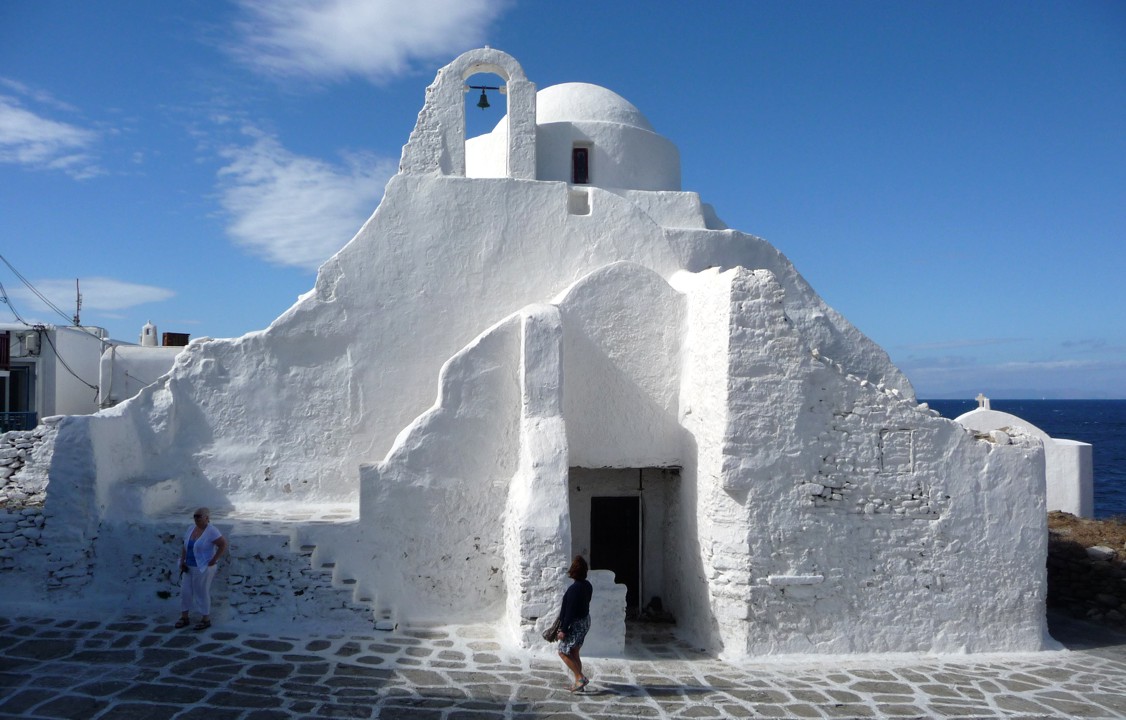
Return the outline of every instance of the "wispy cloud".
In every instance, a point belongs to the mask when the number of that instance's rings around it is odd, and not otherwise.
[[[910,358],[898,364],[911,380],[919,397],[944,397],[958,395],[969,398],[981,391],[996,397],[1126,397],[1126,361],[1118,358],[1088,359],[1067,358],[1049,359],[982,361],[976,358],[961,356],[942,356],[938,357]]]
[[[397,168],[397,162],[365,153],[346,157],[344,165],[334,165],[318,159],[297,155],[285,149],[275,138],[248,130],[256,138],[252,145],[226,148],[220,153],[229,163],[219,171],[222,206],[230,216],[226,232],[240,245],[276,264],[315,269],[351,238],[374,209],[388,180]]]
[[[399,0],[300,0],[281,3],[271,0],[238,0],[243,12],[237,27],[242,44],[232,50],[236,57],[257,70],[269,75],[315,79],[338,79],[354,75],[378,82],[409,70],[413,62],[450,55],[481,43],[489,25],[509,3],[496,0],[416,0],[410,3]]]
[[[29,109],[15,95],[0,95],[0,162],[20,165],[34,169],[60,170],[77,179],[85,179],[102,173],[91,151],[100,137],[97,132],[68,123],[48,118]],[[33,97],[47,97],[40,94],[36,95],[21,84],[6,79],[2,86]],[[46,103],[58,107],[59,103]]]
[[[1126,352],[1126,347],[1119,342],[1110,342],[1105,339],[1097,338],[1066,340],[1060,343],[1060,347],[1066,352],[1094,355],[1113,355],[1118,356]]]
[[[29,98],[38,104],[69,113],[74,113],[78,112],[77,108],[56,98],[49,92],[29,86],[12,78],[0,77],[0,86],[15,94]]]
[[[1060,359],[1056,360],[1012,361],[1000,363],[995,366],[998,371],[1007,372],[1050,371],[1063,370],[1077,370],[1102,368],[1111,365],[1121,365],[1121,361],[1110,363],[1105,360]]]
[[[73,314],[75,308],[76,290],[80,290],[82,298],[82,311],[95,311],[107,315],[143,304],[162,301],[172,298],[175,294],[172,290],[105,277],[81,278],[77,289],[74,279],[46,279],[33,281],[35,288],[65,314]],[[67,321],[25,287],[7,288],[12,300],[18,302],[17,309],[21,315],[30,322],[60,323]]]
[[[923,351],[944,350],[993,346],[1024,342],[1022,338],[979,338],[975,339],[959,339],[902,346],[903,349],[910,351]]]

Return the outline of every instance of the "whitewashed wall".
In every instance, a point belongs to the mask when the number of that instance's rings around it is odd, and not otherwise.
[[[178,354],[182,351],[183,347],[132,346],[111,345],[102,352],[99,367],[99,407],[110,407],[135,395],[142,388],[154,382],[171,369]]]
[[[504,612],[505,590],[504,510],[520,452],[520,324],[511,317],[484,334],[443,366],[438,382],[439,396],[434,406],[402,432],[384,463],[362,469],[361,527],[357,529],[358,551],[341,542],[332,559],[362,580],[379,603],[396,616],[417,619],[440,619],[460,615],[473,620],[498,619]]]
[[[683,319],[683,298],[656,273],[633,263],[615,263],[593,273],[569,289],[560,303],[564,332],[564,375],[567,380],[564,403],[571,466],[582,467],[624,467],[679,466],[683,463],[684,439],[677,417]]]
[[[168,467],[183,467],[187,502],[316,502],[354,500],[358,494],[358,466],[383,459],[397,434],[432,402],[434,379],[443,363],[485,328],[530,303],[548,301],[584,275],[625,259],[666,278],[681,268],[769,264],[793,291],[785,296],[791,318],[856,371],[910,392],[910,386],[883,352],[822,303],[778,252],[761,240],[729,231],[667,230],[627,197],[590,187],[590,215],[570,214],[567,184],[513,179],[464,179],[443,159],[452,141],[448,124],[464,116],[464,96],[458,71],[507,63],[493,51],[487,58],[471,55],[458,61],[456,73],[440,73],[404,153],[403,171],[390,181],[380,207],[352,241],[320,269],[315,287],[264,331],[231,340],[196,341],[180,357],[169,378],[161,382],[160,404],[134,403],[135,425],[152,425],[155,443],[144,460],[162,482]],[[527,142],[529,117],[534,131],[535,101],[509,87],[509,152]],[[458,86],[448,94],[458,107],[440,108],[447,84]],[[519,80],[520,72],[509,66],[505,73]]]
[[[41,340],[36,370],[38,376],[36,386],[36,408],[40,418],[56,415],[89,414],[97,410],[99,360],[104,342],[96,335],[79,328],[48,326],[41,334],[46,336]]]
[[[999,430],[1009,433],[1021,433],[1038,439],[1044,444],[1045,472],[1047,487],[1046,506],[1049,511],[1064,511],[1081,517],[1094,518],[1094,495],[1092,445],[1078,441],[1053,438],[1040,428],[1012,414],[986,408],[977,408],[956,418],[956,422],[974,431],[985,432]]]

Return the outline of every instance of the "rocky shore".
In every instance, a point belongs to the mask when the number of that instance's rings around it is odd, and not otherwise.
[[[1120,628],[1126,627],[1126,522],[1122,519],[1096,520],[1080,518],[1068,513],[1052,512],[1049,516],[1048,588],[1047,607],[1074,616]]]

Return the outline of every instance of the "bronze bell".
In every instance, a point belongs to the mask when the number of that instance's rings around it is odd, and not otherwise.
[[[487,99],[486,94],[484,89],[482,89],[480,97],[476,107],[483,109],[491,107]]]

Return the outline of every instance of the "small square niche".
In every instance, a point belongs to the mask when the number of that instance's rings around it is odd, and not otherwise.
[[[913,432],[909,430],[892,430],[886,429],[881,431],[879,444],[881,473],[899,475],[912,473],[914,469],[913,462]]]
[[[572,189],[569,191],[568,206],[568,210],[570,214],[577,215],[590,215],[590,200],[588,191],[584,189]]]

